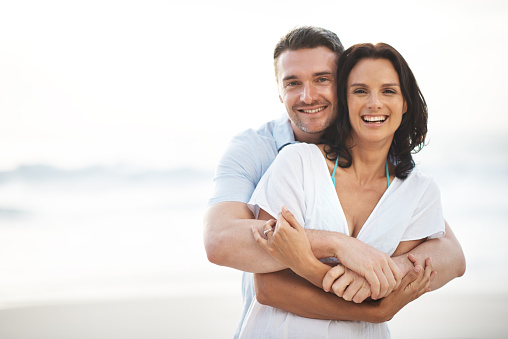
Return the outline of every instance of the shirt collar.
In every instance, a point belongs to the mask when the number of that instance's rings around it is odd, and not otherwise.
[[[296,143],[293,130],[291,124],[290,120],[285,113],[282,117],[277,120],[274,127],[273,133],[278,153],[281,149],[290,144]]]

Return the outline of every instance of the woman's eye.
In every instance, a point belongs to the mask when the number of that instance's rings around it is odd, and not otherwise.
[[[396,92],[395,91],[391,89],[388,89],[384,91],[385,93],[392,94],[396,94]]]
[[[365,90],[361,89],[357,89],[352,93],[359,94],[365,94],[366,92]]]

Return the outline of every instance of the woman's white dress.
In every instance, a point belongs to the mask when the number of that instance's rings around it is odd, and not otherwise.
[[[257,217],[261,208],[276,218],[283,204],[293,213],[300,224],[306,228],[339,232],[349,235],[348,225],[337,195],[325,160],[319,148],[312,144],[299,143],[285,147],[280,153],[259,183],[248,205]],[[395,178],[378,203],[358,234],[358,239],[392,256],[400,241],[433,238],[443,236],[445,227],[440,198],[440,192],[434,180],[415,169],[405,180]],[[389,338],[387,323],[376,324],[361,322],[309,319],[273,307],[260,305],[254,297],[242,326],[239,338],[370,338],[374,339]]]

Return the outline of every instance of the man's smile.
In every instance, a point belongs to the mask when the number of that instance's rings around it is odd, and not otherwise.
[[[312,114],[320,112],[325,109],[326,109],[327,106],[322,106],[317,108],[311,109],[298,109],[296,110],[302,113],[311,114]]]

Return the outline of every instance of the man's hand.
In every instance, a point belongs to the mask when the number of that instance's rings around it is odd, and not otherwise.
[[[432,270],[431,258],[427,258],[425,261],[425,269],[421,266],[414,256],[409,255],[410,259],[414,263],[414,268],[407,273],[403,278],[399,289],[398,289],[388,296],[379,301],[380,309],[383,316],[378,320],[383,321],[388,321],[401,309],[410,302],[418,298],[425,293],[430,291],[430,285],[436,275],[436,272]]]
[[[341,239],[340,246],[335,256],[344,266],[356,272],[360,275],[366,278],[367,282],[371,285],[372,299],[379,299],[389,294],[400,285],[402,274],[399,268],[387,254],[352,237]]]
[[[345,300],[360,303],[362,302],[371,295],[371,286],[364,277],[344,266],[340,264],[330,269],[323,280],[323,288],[326,292],[333,291],[337,296],[341,297]]]

